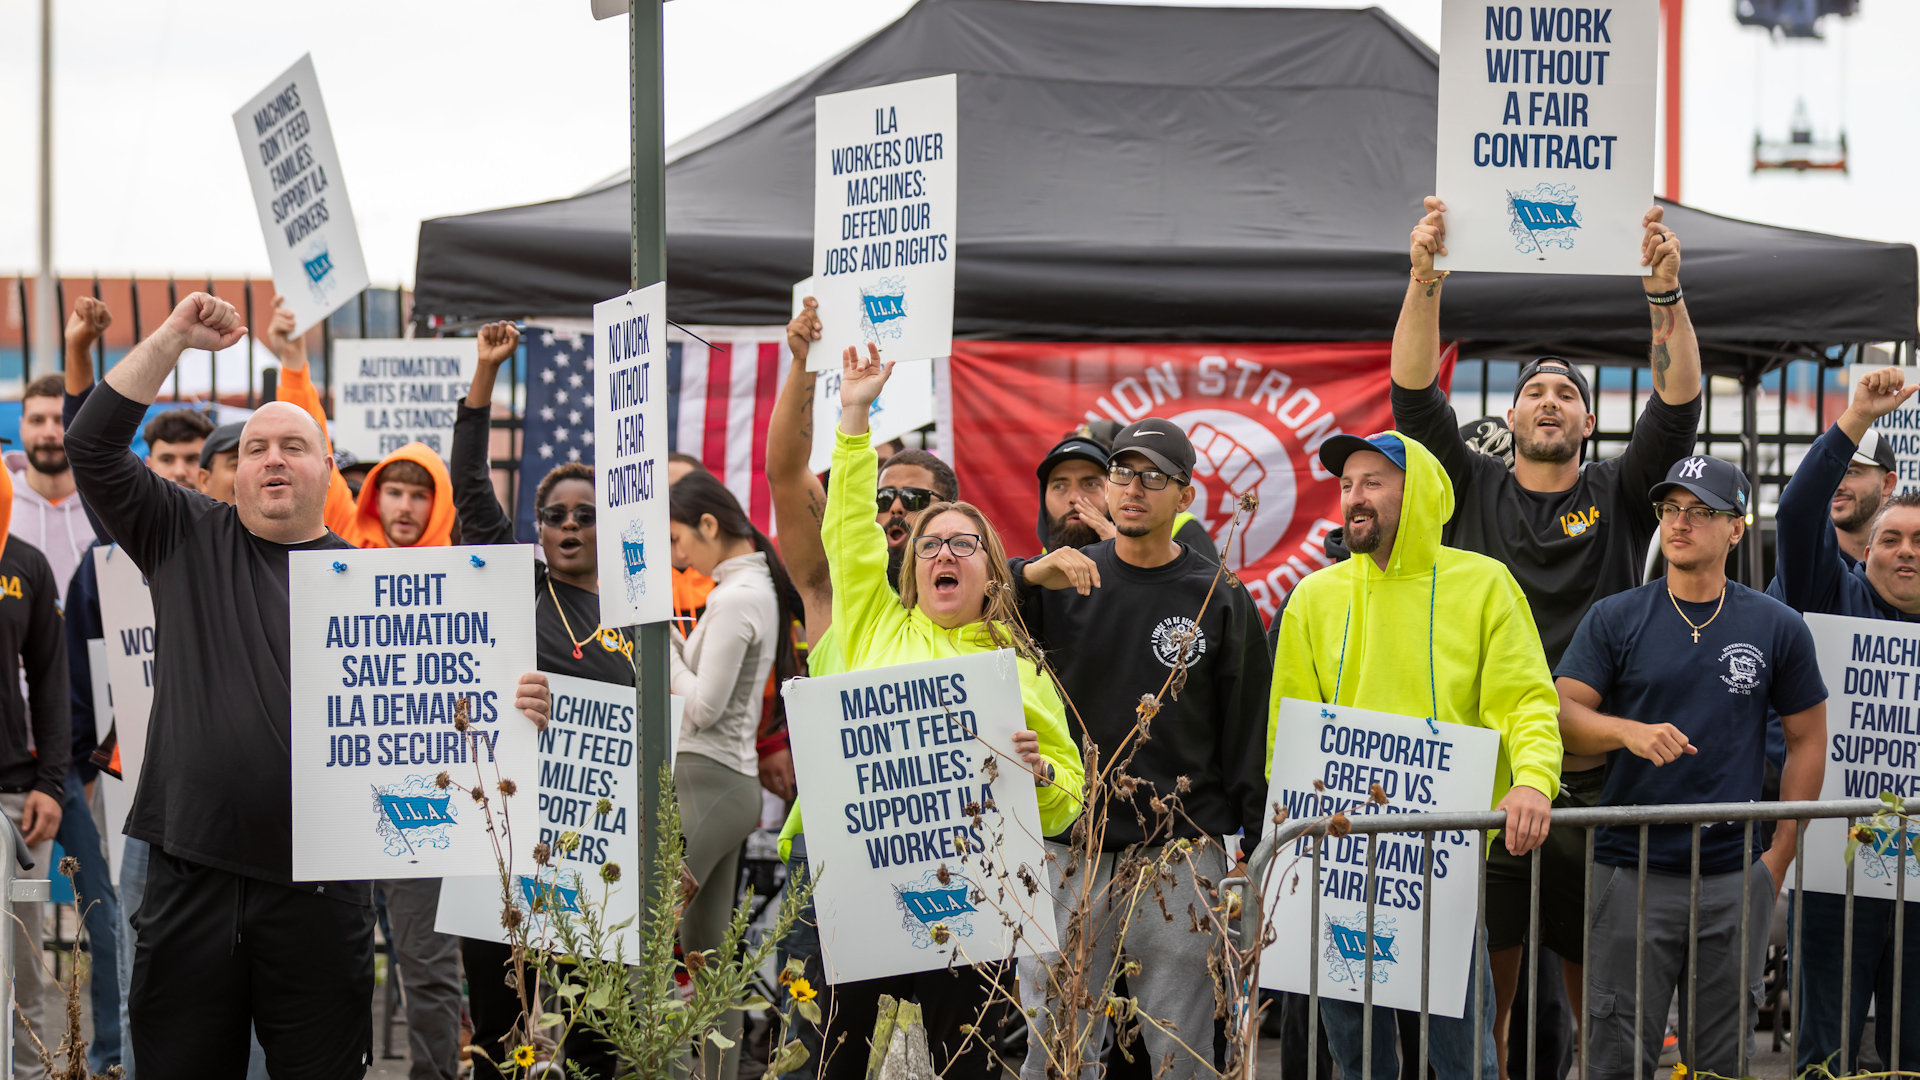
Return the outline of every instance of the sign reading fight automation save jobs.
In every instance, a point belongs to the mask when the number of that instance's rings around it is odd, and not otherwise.
[[[1490,805],[1500,735],[1493,730],[1439,723],[1437,734],[1424,719],[1287,698],[1278,709],[1268,802],[1286,808],[1290,821],[1344,814],[1409,814],[1486,810]],[[1378,834],[1375,841],[1372,1000],[1377,1007],[1419,1010],[1424,909],[1431,905],[1431,1013],[1456,1018],[1465,1015],[1467,974],[1474,949],[1481,833],[1451,830],[1435,834],[1431,893],[1426,892],[1424,838],[1420,833]],[[1336,1000],[1363,1002],[1367,959],[1368,836],[1326,837],[1320,873],[1320,926],[1312,928],[1312,837],[1303,837],[1279,850],[1267,886],[1266,908],[1277,936],[1261,958],[1261,986],[1268,989],[1308,994],[1310,973],[1318,965],[1318,994]],[[1387,794],[1388,804],[1376,805],[1368,798],[1375,783]]]
[[[844,348],[877,342],[886,361],[909,361],[942,357],[951,353],[957,209],[957,77],[947,75],[816,97],[816,157],[813,279],[824,331],[809,355],[808,370],[838,369]]]
[[[233,115],[268,250],[275,290],[285,298],[296,318],[296,333],[303,333],[366,288],[369,281],[357,232],[311,58],[308,54]]]
[[[1000,756],[1011,752],[1013,732],[1026,727],[1015,653],[1000,651],[789,681],[784,686],[810,861],[819,879],[814,898],[828,982],[836,983],[1003,959],[1055,940],[1051,895],[1044,889],[1031,896],[1016,881],[1022,871],[1045,881],[1045,851],[1033,777],[1022,764]]]
[[[668,452],[666,284],[662,282],[595,305],[593,348],[593,461],[599,497],[597,555],[601,569],[601,626],[618,627],[668,621],[672,616],[669,517],[666,457]]]
[[[296,551],[289,555],[291,618],[293,877],[295,881],[466,876],[493,873],[497,864],[484,809],[469,793],[479,784],[499,808],[498,781],[511,779],[518,789],[512,807],[525,821],[540,796],[535,726],[514,705],[519,678],[536,667],[533,622],[524,585],[533,573],[533,548],[524,544],[461,547]],[[471,728],[458,731],[457,717],[464,708]],[[444,770],[453,786],[441,789],[435,781]]]
[[[1641,219],[1652,202],[1659,0],[1623,0],[1583,7],[1511,5],[1445,0],[1443,14],[1435,193],[1447,204],[1447,255],[1435,259],[1438,269],[1645,276],[1640,259]]]
[[[468,392],[477,359],[478,338],[428,338],[424,339],[339,339],[334,342],[335,388],[335,417],[332,428],[335,445],[364,461],[377,461],[411,442],[422,442],[445,459],[450,455],[458,405]]]

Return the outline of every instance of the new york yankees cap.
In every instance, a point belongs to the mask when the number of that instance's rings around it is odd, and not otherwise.
[[[1129,425],[1115,435],[1107,461],[1111,465],[1122,453],[1133,452],[1143,455],[1159,469],[1174,477],[1184,484],[1190,483],[1196,455],[1190,440],[1178,424],[1156,417],[1149,417]]]
[[[1671,467],[1665,479],[1649,490],[1649,500],[1658,503],[1665,493],[1676,487],[1690,492],[1712,509],[1744,515],[1749,512],[1751,487],[1743,471],[1732,463],[1710,456],[1696,455],[1681,459]]]
[[[1877,429],[1869,428],[1850,460],[1854,463],[1878,467],[1891,472],[1896,471],[1898,463],[1894,450]]]

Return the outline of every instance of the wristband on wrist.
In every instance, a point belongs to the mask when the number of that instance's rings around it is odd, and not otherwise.
[[[1435,276],[1431,278],[1419,278],[1417,269],[1410,269],[1410,275],[1413,281],[1418,284],[1431,284],[1439,282],[1451,274],[1451,270],[1438,270],[1434,271]]]
[[[1677,285],[1671,290],[1659,293],[1649,292],[1645,293],[1646,299],[1649,304],[1660,306],[1669,306],[1675,304],[1683,298],[1683,290]]]

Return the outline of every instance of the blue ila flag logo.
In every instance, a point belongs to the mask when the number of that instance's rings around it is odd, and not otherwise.
[[[337,285],[337,279],[331,279],[335,266],[325,239],[315,239],[300,256],[302,268],[306,277],[309,290],[315,302],[324,303]]]
[[[971,936],[976,932],[972,918],[977,910],[970,896],[972,882],[942,869],[926,872],[918,881],[893,886],[897,908],[903,912],[902,924],[915,948],[925,949],[939,943],[935,939],[935,927],[943,928],[951,936]]]
[[[1362,984],[1366,978],[1367,943],[1366,914],[1362,912],[1346,918],[1327,917],[1324,938],[1326,944],[1325,955],[1330,979],[1337,983]],[[1396,919],[1390,918],[1375,918],[1373,936],[1373,983],[1380,984],[1387,982],[1391,972],[1398,962]]]
[[[1518,192],[1509,191],[1509,232],[1515,238],[1515,250],[1543,255],[1548,247],[1573,250],[1583,217],[1578,208],[1576,187],[1571,184],[1543,184],[1532,189]]]
[[[628,603],[636,603],[646,592],[645,531],[644,523],[637,518],[628,522],[621,535],[622,568]]]
[[[879,279],[872,288],[861,287],[861,329],[868,340],[899,339],[903,333],[903,322],[907,317],[905,290],[905,274]]]
[[[437,787],[432,776],[413,775],[398,783],[373,787],[373,807],[377,816],[375,830],[384,843],[385,854],[395,857],[413,856],[426,847],[444,850],[450,847],[458,811],[449,791]]]

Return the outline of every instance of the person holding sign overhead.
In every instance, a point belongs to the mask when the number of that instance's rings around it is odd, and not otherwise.
[[[129,1005],[133,1044],[143,1077],[239,1075],[246,1069],[249,1025],[255,1028],[275,1077],[355,1078],[364,1074],[370,1056],[373,950],[370,888],[363,882],[292,882],[290,552],[348,547],[325,526],[323,510],[331,467],[321,427],[305,412],[284,402],[267,403],[248,421],[239,441],[234,507],[160,478],[127,449],[146,410],[184,350],[228,348],[247,333],[232,306],[202,292],[185,297],[160,327],[111,370],[80,412],[66,439],[79,489],[151,584],[155,616],[154,702],[144,769],[126,831],[153,845],[139,927]],[[517,684],[514,706],[543,727],[550,708],[545,676],[527,672]]]
[[[1583,620],[1556,670],[1561,727],[1569,753],[1608,755],[1601,806],[1760,801],[1762,797],[1768,709],[1781,715],[1788,745],[1778,798],[1792,802],[1820,797],[1826,694],[1810,630],[1785,604],[1725,578],[1727,556],[1744,535],[1752,488],[1739,468],[1715,457],[1695,456],[1680,461],[1647,494],[1659,517],[1661,550],[1669,566],[1664,579],[1598,601]],[[1660,1056],[1666,1016],[1686,971],[1694,989],[1680,994],[1682,1058],[1692,1071],[1735,1074],[1740,1042],[1753,1036],[1738,1025],[1741,994],[1760,1000],[1768,935],[1763,930],[1746,933],[1748,986],[1740,986],[1743,892],[1750,897],[1746,926],[1766,928],[1793,853],[1797,822],[1781,821],[1764,853],[1758,828],[1748,851],[1742,822],[1706,825],[1698,837],[1697,954],[1688,957],[1694,839],[1687,825],[1651,825],[1644,854],[1636,827],[1599,828],[1592,874],[1588,1075],[1596,1080],[1651,1076]],[[1641,1046],[1634,1046],[1638,1012]]]
[[[1323,467],[1340,478],[1342,522],[1350,559],[1304,578],[1284,612],[1271,700],[1269,745],[1282,698],[1338,704],[1496,730],[1502,735],[1489,804],[1508,813],[1500,841],[1511,855],[1524,856],[1546,840],[1563,750],[1555,718],[1558,704],[1527,598],[1510,572],[1495,559],[1441,544],[1443,524],[1454,514],[1454,492],[1441,462],[1423,444],[1400,432],[1384,432],[1365,438],[1339,434],[1321,445]],[[1481,1062],[1474,1062],[1473,1000],[1491,975],[1488,964],[1474,963],[1463,1018],[1430,1017],[1432,1066],[1441,1080],[1492,1080],[1497,1074],[1492,1009],[1484,1013]],[[1323,1001],[1324,1019],[1342,1078],[1360,1080],[1363,1056],[1363,1006],[1351,1002]],[[1398,1071],[1396,1024],[1374,1020],[1373,1080],[1390,1080]]]
[[[842,410],[833,453],[833,486],[827,497],[821,537],[832,578],[832,621],[843,670],[851,671],[996,650],[1012,645],[1016,631],[1013,587],[997,532],[978,510],[968,503],[937,501],[912,518],[906,545],[912,564],[901,569],[899,595],[887,583],[888,540],[869,496],[878,475],[878,458],[869,441],[868,412],[892,372],[871,343],[866,358],[849,346],[842,360]],[[829,1056],[820,1068],[823,1080],[861,1077],[866,1073],[867,1047],[881,993],[919,1000],[936,1071],[953,1080],[978,1080],[989,1075],[993,1062],[972,1029],[995,989],[993,964],[837,985],[824,1045]],[[1046,835],[1060,835],[1080,815],[1084,770],[1065,721],[1064,708],[1048,677],[1022,658],[1019,673],[1027,728],[1017,732],[1002,768],[1027,768],[1036,776],[1039,812]]]
[[[1920,388],[1905,385],[1905,369],[1889,366],[1861,377],[1847,411],[1814,443],[1783,490],[1777,513],[1777,573],[1766,592],[1799,612],[1920,622],[1920,493],[1892,494],[1895,474],[1868,450],[1892,452],[1871,424],[1894,411]],[[1886,1068],[1896,1069],[1891,1042],[1896,1014],[1903,1048],[1920,1048],[1920,922],[1910,905],[1897,915],[1895,900],[1859,895],[1853,899],[1853,939],[1845,941],[1845,898],[1827,893],[1797,890],[1802,939],[1798,994],[1805,1027],[1798,1040],[1799,1070],[1829,1062],[1841,1049],[1842,958],[1850,948],[1853,981],[1847,1043],[1855,1060],[1831,1065],[1835,1073],[1857,1070],[1869,1001],[1874,1003],[1876,1049]],[[1896,916],[1906,921],[1900,1011],[1893,1005]]]

